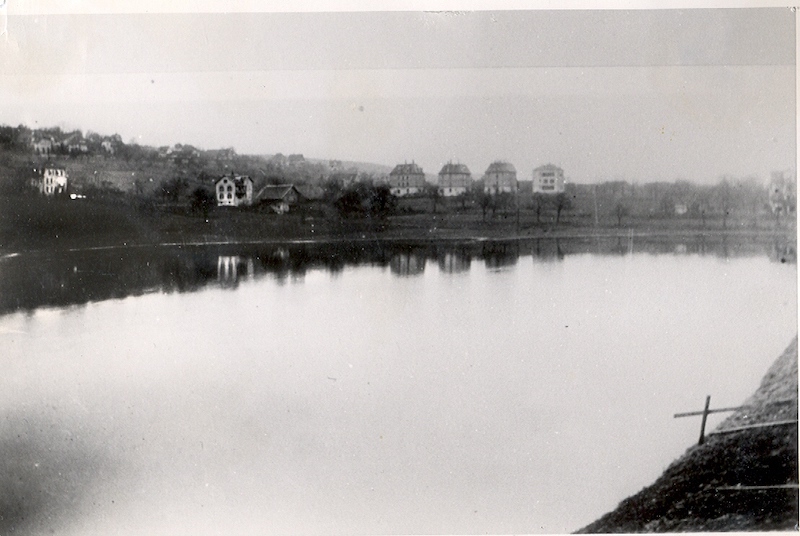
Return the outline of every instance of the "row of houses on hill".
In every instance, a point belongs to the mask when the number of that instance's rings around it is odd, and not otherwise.
[[[392,195],[400,197],[423,193],[425,186],[425,174],[420,166],[413,162],[396,165],[389,175],[389,184]],[[454,197],[465,194],[474,188],[474,182],[469,168],[465,164],[449,162],[443,166],[438,175],[438,194],[444,197]],[[516,193],[519,188],[516,169],[512,164],[504,161],[495,161],[490,164],[482,177],[484,193],[492,195],[503,193]],[[532,184],[532,193],[554,194],[564,192],[565,188],[565,179],[563,170],[552,163],[533,169]]]
[[[30,139],[30,145],[36,155],[43,156],[48,156],[65,153],[72,154],[86,154],[90,152],[91,146],[90,140],[86,138],[81,134],[76,132],[57,140],[55,136],[42,134],[35,132]],[[121,142],[115,137],[93,139],[95,147],[110,155],[114,155],[117,145]]]

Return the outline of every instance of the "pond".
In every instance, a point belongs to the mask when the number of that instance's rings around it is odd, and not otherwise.
[[[214,534],[563,533],[579,529],[649,483],[698,439],[699,420],[672,418],[673,413],[699,409],[709,394],[715,406],[737,405],[749,395],[797,330],[796,252],[792,242],[696,238],[651,240],[607,239],[403,243],[255,244],[110,249],[22,254],[0,259],[0,335],[3,346],[0,400],[3,406],[0,531],[70,534]]]

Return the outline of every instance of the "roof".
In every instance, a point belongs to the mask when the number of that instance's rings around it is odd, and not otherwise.
[[[454,174],[466,174],[470,175],[471,173],[467,166],[463,164],[457,164],[449,163],[444,166],[439,173],[439,175]]]
[[[563,171],[561,168],[550,163],[547,164],[536,168],[535,167],[534,171],[545,170],[554,170]]]
[[[226,178],[234,181],[235,182],[243,182],[244,180],[248,180],[252,181],[251,177],[244,175],[240,175],[230,174],[228,175],[224,175],[215,180],[214,183],[215,184]]]
[[[256,201],[276,201],[283,200],[290,191],[294,190],[298,195],[302,195],[296,187],[292,184],[286,185],[269,185],[262,188],[256,196]]]
[[[415,174],[424,175],[422,168],[416,164],[412,162],[411,164],[406,163],[404,164],[399,164],[391,171],[390,175],[396,175]]]
[[[489,173],[505,172],[516,173],[515,167],[511,164],[507,162],[501,161],[495,161],[489,165],[486,171],[487,175]]]
[[[322,187],[315,185],[300,185],[296,187],[297,191],[299,192],[301,196],[309,200],[318,200],[324,198],[324,190]]]

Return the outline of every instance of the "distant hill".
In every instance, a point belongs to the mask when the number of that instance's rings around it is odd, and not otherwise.
[[[332,159],[306,158],[303,157],[303,161],[308,165],[322,166],[330,173],[334,173],[338,171],[347,171],[354,170],[359,173],[365,173],[380,176],[388,175],[394,167],[380,164],[365,162]],[[286,165],[289,165],[288,159],[294,156],[303,156],[301,155],[293,155],[285,156],[280,153],[273,154],[255,155],[255,157],[262,158],[267,161],[279,161],[283,158],[287,159]]]
[[[302,185],[319,185],[338,172],[363,173],[379,178],[387,176],[392,167],[380,164],[337,160],[307,159],[301,154],[246,155],[237,153],[233,147],[206,150],[180,143],[169,146],[154,147],[123,142],[119,135],[105,135],[77,130],[66,132],[57,127],[32,129],[23,125],[15,126],[0,125],[0,192],[18,192],[45,166],[56,166],[66,169],[69,176],[69,188],[74,191],[97,187],[144,195],[158,193],[167,182],[183,181],[185,192],[200,186],[210,188],[217,177],[231,172],[252,177],[257,188],[267,184],[291,183]]]

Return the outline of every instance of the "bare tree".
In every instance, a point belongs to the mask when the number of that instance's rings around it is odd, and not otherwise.
[[[628,206],[619,201],[615,207],[614,212],[618,223],[618,227],[621,227],[623,218],[628,216],[630,213]]]
[[[533,210],[536,215],[536,220],[537,224],[541,222],[541,216],[543,212],[549,203],[548,196],[545,195],[539,192],[533,193],[533,201],[532,206]]]
[[[554,199],[554,204],[556,211],[556,225],[558,225],[560,221],[560,217],[563,211],[568,210],[572,208],[572,199],[567,194],[562,192],[557,194]]]

